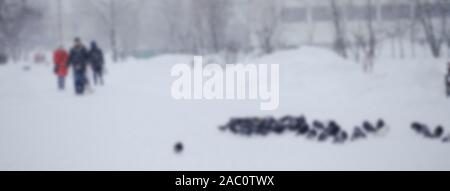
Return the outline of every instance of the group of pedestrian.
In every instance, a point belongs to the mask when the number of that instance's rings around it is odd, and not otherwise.
[[[58,86],[60,90],[65,90],[65,80],[70,68],[71,68],[73,72],[74,82],[75,91],[77,95],[82,95],[89,89],[90,85],[89,78],[87,74],[90,69],[93,74],[92,78],[95,85],[103,85],[104,83],[103,79],[104,67],[104,56],[102,50],[100,49],[95,41],[91,42],[91,45],[89,50],[85,47],[80,38],[75,38],[74,45],[68,53],[63,47],[59,47],[54,53],[54,65],[55,63],[54,71],[57,76]]]

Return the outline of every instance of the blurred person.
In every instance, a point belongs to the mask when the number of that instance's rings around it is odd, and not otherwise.
[[[449,61],[447,68],[446,83],[446,89],[447,97],[450,97],[450,63]]]
[[[64,90],[65,88],[65,79],[68,73],[68,62],[69,56],[66,50],[61,46],[56,50],[55,50],[53,54],[54,68],[54,72],[57,76],[58,87],[60,90]]]
[[[102,50],[100,49],[95,41],[91,42],[91,48],[89,52],[91,66],[93,73],[94,84],[104,85],[103,75],[104,67],[104,56]]]
[[[70,52],[68,65],[73,67],[74,80],[75,90],[76,94],[81,95],[85,93],[86,85],[87,87],[88,82],[86,74],[87,65],[89,60],[89,56],[88,52],[85,47],[82,43],[80,38],[75,38],[74,42],[74,46],[72,48]]]
[[[48,64],[48,62],[46,62],[46,58],[44,54],[42,53],[35,53],[34,56],[34,62],[37,64]]]

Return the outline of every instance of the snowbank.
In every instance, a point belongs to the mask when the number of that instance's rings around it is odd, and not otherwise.
[[[95,88],[95,93],[84,97],[77,97],[73,94],[71,80],[66,92],[58,92],[51,66],[34,66],[26,73],[20,64],[0,66],[0,170],[7,170],[450,170],[450,150],[447,145],[424,139],[414,134],[409,127],[410,123],[417,120],[432,125],[442,124],[450,131],[450,101],[444,97],[443,73],[436,64],[428,59],[398,60],[387,59],[379,61],[373,74],[363,74],[360,65],[340,58],[331,51],[310,47],[304,47],[299,49],[281,52],[255,59],[251,62],[280,64],[281,76],[280,108],[275,111],[265,112],[258,110],[259,102],[237,101],[174,101],[170,95],[170,87],[173,80],[170,76],[170,69],[175,63],[189,63],[192,57],[185,55],[166,55],[147,60],[130,60],[122,64],[109,64],[105,87]],[[265,138],[247,139],[221,133],[217,128],[233,117],[274,115],[278,116],[304,114],[309,118],[325,120],[334,119],[346,128],[352,128],[363,121],[383,118],[390,127],[388,136],[356,144],[336,146],[331,144],[312,143],[290,135]],[[185,144],[185,152],[180,155],[174,155],[173,146],[178,140]]]

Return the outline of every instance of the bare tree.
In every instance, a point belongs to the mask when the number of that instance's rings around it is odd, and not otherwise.
[[[384,23],[386,27],[384,27],[384,33],[386,38],[390,41],[391,45],[391,54],[394,59],[398,53],[398,57],[402,59],[405,58],[405,54],[404,39],[408,33],[409,32],[413,30],[409,29],[414,26],[411,20],[408,19],[396,18],[389,22],[388,23]],[[397,48],[398,46],[398,50],[397,52]]]
[[[422,26],[424,31],[426,40],[430,48],[432,54],[435,58],[439,58],[441,55],[441,51],[443,43],[445,42],[448,31],[447,27],[448,23],[447,19],[449,12],[448,6],[450,4],[448,0],[437,0],[433,1],[429,0],[415,0],[415,6],[416,10],[418,19]]]
[[[225,46],[227,38],[223,38],[226,36],[226,30],[228,26],[229,17],[230,17],[229,11],[230,7],[230,0],[204,0],[205,9],[208,26],[208,29],[210,33],[211,43],[212,48],[214,52],[218,52],[224,49],[226,45]]]
[[[229,11],[231,5],[231,1],[227,0],[190,0],[190,9],[191,16],[193,23],[192,29],[195,33],[199,35],[197,39],[197,45],[201,48],[203,52],[211,52],[215,53],[219,52],[223,50],[225,46],[225,32],[227,28],[228,24],[228,20],[230,16]]]
[[[354,46],[359,57],[360,52],[363,56],[362,65],[363,63],[363,69],[365,72],[369,72],[373,71],[375,57],[376,55],[376,50],[378,43],[379,39],[377,35],[381,29],[376,23],[377,17],[376,8],[372,0],[366,0],[363,6],[364,12],[362,20],[356,27],[352,29],[352,35],[354,39]]]
[[[130,32],[136,30],[130,30],[130,24],[137,23],[133,19],[133,15],[135,16],[138,12],[138,0],[129,0],[125,1],[121,0],[89,0],[90,5],[88,7],[90,11],[89,14],[93,16],[99,20],[99,24],[100,23],[104,25],[100,28],[104,28],[106,33],[109,38],[110,47],[112,52],[112,57],[114,62],[117,62],[119,58],[119,42],[123,42],[123,38],[129,37],[127,33],[127,37],[119,38],[123,35],[120,35],[120,29],[125,28]]]
[[[187,23],[189,19],[187,16],[187,12],[185,4],[183,4],[187,1],[171,0],[161,0],[159,1],[161,8],[159,11],[159,16],[164,19],[162,23],[160,29],[162,26],[166,26],[165,34],[164,32],[163,34],[165,41],[171,46],[167,46],[167,51],[185,53],[190,51],[187,51],[193,47],[189,47],[193,38],[185,38],[188,32]]]
[[[374,24],[376,17],[376,12],[372,0],[366,0],[366,8],[367,14],[365,20],[366,18],[367,32],[368,32],[367,47],[365,50],[366,62],[364,67],[365,71],[370,72],[373,70],[374,61],[376,53],[377,39],[375,31]]]
[[[344,14],[341,12],[343,11],[341,7],[338,3],[337,0],[329,0],[330,2],[331,11],[332,15],[332,22],[334,27],[335,33],[335,39],[333,45],[334,50],[340,55],[345,58],[348,58],[347,49],[346,34],[345,29]]]
[[[447,49],[448,57],[450,57],[450,26],[448,22],[448,18],[450,17],[450,0],[440,0],[439,3],[442,10],[442,16],[441,14],[442,22],[442,32],[443,38],[447,46]]]
[[[418,35],[417,29],[419,26],[418,21],[416,15],[416,10],[414,7],[410,16],[410,26],[407,28],[409,28],[410,42],[411,56],[414,57],[416,56],[416,51],[417,37],[417,33]]]
[[[61,46],[63,43],[64,36],[63,31],[64,26],[63,19],[63,7],[62,0],[57,0],[57,14],[58,36],[58,42]]]
[[[446,40],[448,55],[449,58],[450,56],[450,35],[447,35],[447,40]]]
[[[22,45],[26,42],[29,37],[33,35],[37,31],[29,30],[41,17],[40,11],[29,5],[26,0],[0,0],[0,46],[6,50],[0,50],[6,52],[10,55],[13,60],[19,59],[21,52]]]
[[[252,21],[254,25],[253,30],[254,30],[259,43],[259,45],[263,52],[266,54],[272,53],[275,49],[276,44],[276,40],[281,26],[282,26],[281,17],[282,14],[280,1],[276,0],[260,0],[252,2],[255,9],[254,12],[254,17],[253,21]]]
[[[228,28],[231,7],[233,2],[229,0],[163,0],[161,2],[162,10],[159,15],[167,22],[161,24],[161,26],[166,26],[167,33],[166,36],[167,40],[172,46],[170,49],[183,52],[199,54],[200,53],[217,53],[225,49],[226,45],[226,32]]]
[[[439,8],[438,12],[439,12],[440,23],[441,27],[441,38],[443,42],[444,45],[448,45],[447,46],[448,55],[450,56],[450,27],[448,21],[448,20],[450,16],[450,0],[438,0],[437,4]]]
[[[310,18],[307,18],[307,38],[306,43],[310,45],[314,44],[315,39],[315,35],[317,26],[316,27],[317,23],[316,20],[311,18],[309,15]],[[307,10],[311,10],[312,8],[312,6],[310,2],[308,2],[307,6]]]

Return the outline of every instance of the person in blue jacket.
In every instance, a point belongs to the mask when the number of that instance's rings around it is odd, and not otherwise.
[[[72,67],[74,76],[74,80],[75,90],[76,94],[80,95],[84,94],[87,81],[86,71],[89,60],[89,56],[88,52],[85,47],[82,43],[80,38],[75,38],[74,43],[75,43],[70,52],[68,65]]]

